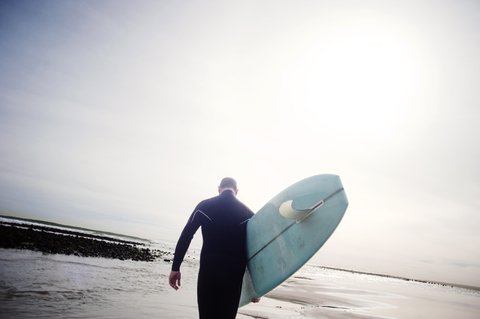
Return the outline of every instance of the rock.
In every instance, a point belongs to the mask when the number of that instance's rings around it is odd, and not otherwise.
[[[85,234],[78,232],[40,226],[31,226],[26,227],[20,224],[2,222],[0,225],[0,248],[26,249],[44,252],[42,253],[73,255],[84,257],[95,257],[114,258],[122,260],[149,261],[154,261],[156,257],[159,257],[166,253],[160,251],[156,253],[147,248],[139,248],[135,246],[144,246],[143,243],[122,240],[111,237],[97,235]]]

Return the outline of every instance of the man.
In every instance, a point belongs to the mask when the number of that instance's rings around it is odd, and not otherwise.
[[[247,259],[245,247],[246,243],[246,226],[248,221],[254,214],[250,209],[236,198],[238,191],[236,182],[233,178],[227,177],[222,180],[218,189],[218,196],[200,202],[191,215],[181,235],[176,247],[172,269],[169,279],[170,284],[176,291],[179,287],[181,279],[180,266],[194,234],[201,225],[202,229],[203,243],[201,254],[197,288],[197,297],[200,319],[232,319],[236,317]]]

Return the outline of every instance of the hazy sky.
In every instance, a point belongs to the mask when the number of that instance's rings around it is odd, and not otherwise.
[[[4,214],[39,219],[154,239],[176,241],[193,208],[200,200],[216,195],[216,187],[224,176],[236,177],[240,187],[239,198],[256,212],[277,193],[303,178],[324,173],[340,175],[350,203],[341,225],[311,262],[318,264],[480,286],[480,133],[480,2],[476,1],[98,1],[0,1],[0,211]],[[202,243],[197,233],[196,245]]]

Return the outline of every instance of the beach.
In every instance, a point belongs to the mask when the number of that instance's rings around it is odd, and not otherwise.
[[[196,297],[196,282],[199,250],[191,248],[182,266],[182,286],[177,292],[167,285],[171,264],[168,253],[173,253],[174,243],[143,241],[144,247],[152,251],[162,251],[153,260],[147,261],[114,258],[88,257],[72,254],[55,254],[27,249],[0,249],[0,318],[179,318],[190,319],[197,318]],[[371,274],[328,268],[307,264],[289,279],[261,299],[260,303],[248,305],[239,309],[238,318],[395,318],[399,319],[426,318],[480,318],[480,294],[478,290]]]
[[[283,318],[395,318],[399,319],[416,318],[478,318],[480,313],[480,294],[476,291],[455,287],[424,283],[404,282],[398,279],[359,274],[348,272],[322,269],[314,266],[307,266],[266,296],[266,302],[272,306],[279,301],[283,301],[282,310],[290,310],[291,314],[284,313]],[[265,318],[281,318],[277,316],[264,315]],[[292,314],[298,312],[297,316]]]

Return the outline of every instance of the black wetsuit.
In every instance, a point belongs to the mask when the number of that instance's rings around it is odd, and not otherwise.
[[[176,247],[172,271],[178,271],[193,236],[199,227],[202,226],[203,244],[201,254],[197,290],[197,295],[200,319],[234,319],[237,313],[246,261],[245,243],[246,239],[246,225],[248,221],[254,214],[248,207],[239,201],[231,191],[225,190],[218,196],[203,201],[198,204],[188,221],[181,235]]]

